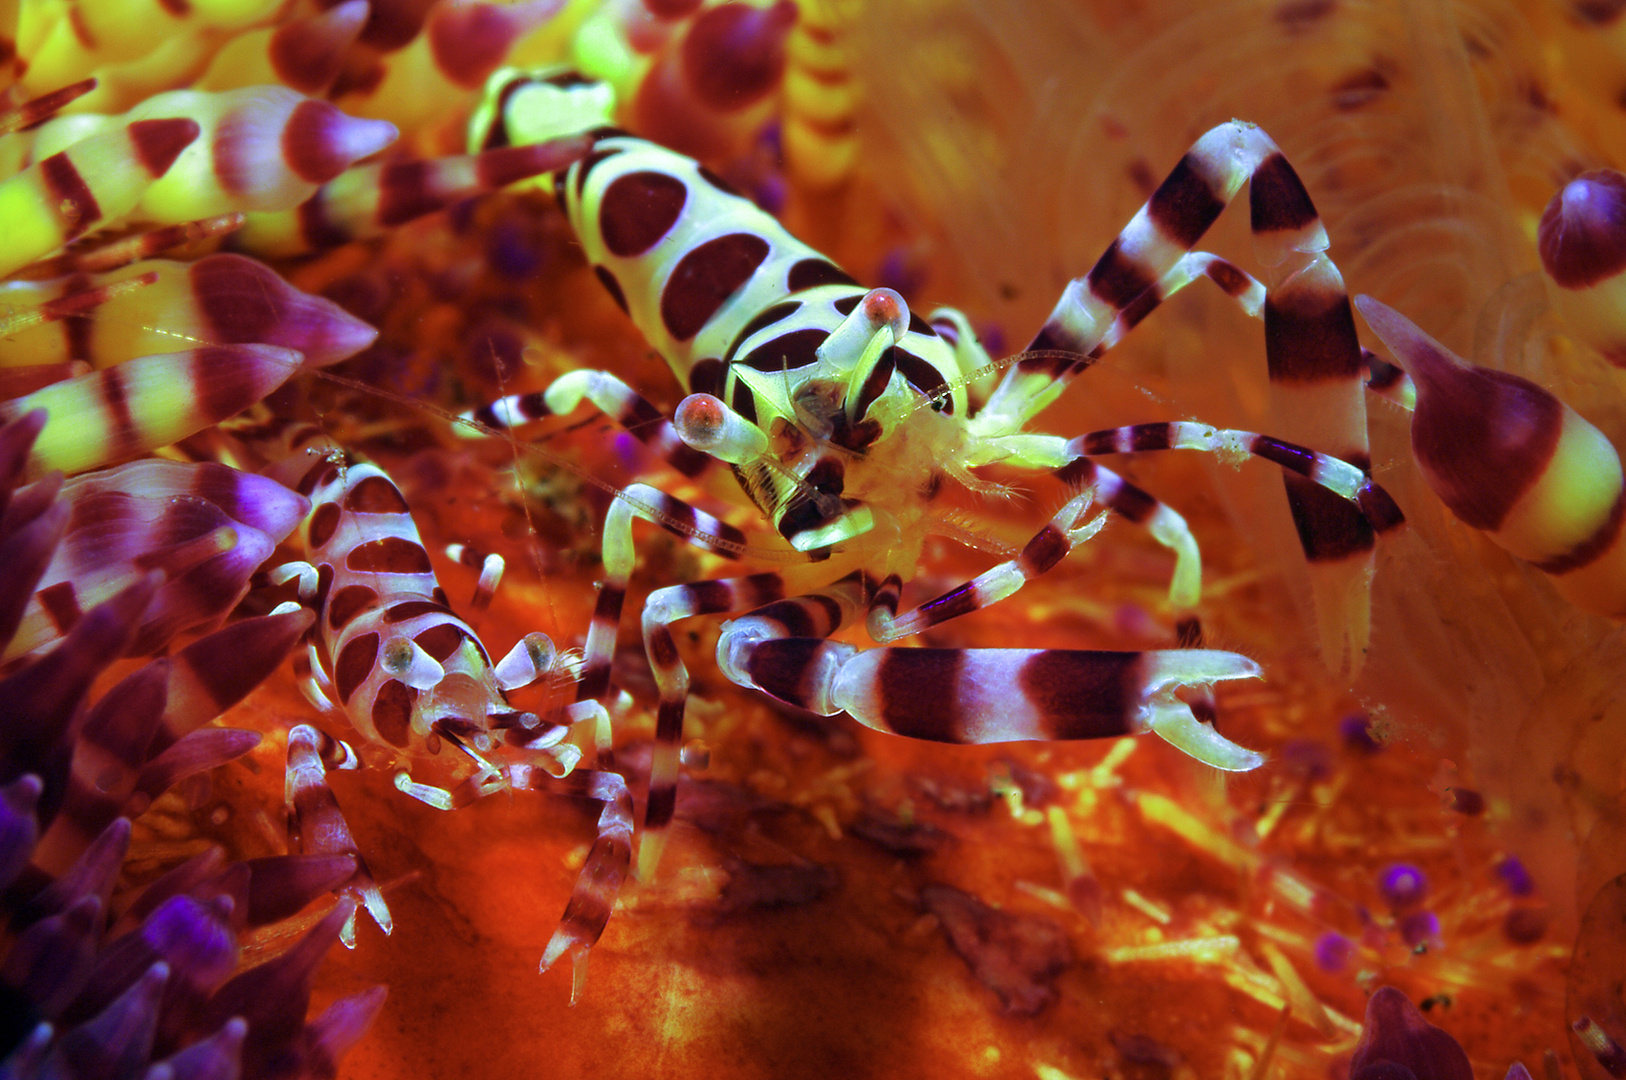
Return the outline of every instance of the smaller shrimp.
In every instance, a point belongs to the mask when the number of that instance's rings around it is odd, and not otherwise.
[[[582,751],[566,738],[574,724],[590,722],[597,738],[607,734],[608,715],[595,700],[566,704],[544,716],[513,708],[505,694],[547,678],[569,677],[572,665],[541,632],[529,633],[495,665],[470,623],[451,610],[399,488],[373,464],[348,460],[316,428],[296,431],[293,456],[266,472],[311,499],[312,510],[298,531],[308,561],[287,563],[271,571],[272,584],[298,583],[299,603],[318,614],[309,638],[309,668],[302,687],[313,705],[347,720],[368,763],[392,768],[397,789],[441,810],[458,808],[498,791],[527,789],[589,797],[602,803],[597,835],[562,919],[542,957],[543,972],[568,952],[575,965],[574,1001],[584,980],[586,953],[605,928],[631,857],[632,806],[625,780],[615,772],[576,768]],[[391,915],[348,830],[324,773],[330,768],[360,768],[364,759],[351,746],[306,724],[290,731],[286,791],[292,829],[306,853],[354,854],[360,869],[348,885],[383,931],[391,931]],[[494,553],[481,561],[455,544],[448,553],[483,567],[471,607],[483,612],[502,576],[504,561]],[[438,786],[412,777],[431,766],[446,779]],[[354,925],[346,926],[345,943],[354,943]],[[441,758],[446,745],[458,754]]]

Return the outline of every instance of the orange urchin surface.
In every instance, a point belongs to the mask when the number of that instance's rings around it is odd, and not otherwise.
[[[682,623],[676,637],[695,680],[686,735],[695,752],[679,795],[677,829],[655,879],[628,883],[573,1006],[568,974],[535,970],[592,838],[591,807],[530,794],[495,797],[447,814],[399,795],[382,772],[336,774],[331,781],[397,919],[391,938],[363,924],[358,948],[323,969],[328,995],[382,981],[392,993],[372,1033],[345,1061],[349,1077],[676,1076],[959,1075],[1069,1077],[1341,1076],[1371,990],[1396,984],[1463,1043],[1488,1076],[1561,1044],[1563,947],[1541,897],[1516,897],[1496,870],[1507,854],[1496,833],[1507,804],[1478,799],[1467,764],[1447,762],[1426,731],[1372,719],[1372,740],[1350,734],[1361,702],[1314,657],[1307,630],[1227,517],[1201,464],[1176,460],[1129,466],[1191,519],[1204,545],[1207,643],[1259,657],[1268,680],[1225,688],[1217,705],[1227,735],[1272,757],[1262,771],[1226,780],[1155,740],[965,748],[908,743],[832,719],[787,714],[724,681],[712,666],[716,621]],[[557,422],[536,449],[454,441],[424,408],[533,388],[568,366],[603,366],[622,373],[669,411],[678,395],[659,364],[583,270],[536,196],[491,200],[455,223],[404,229],[370,257],[342,251],[291,274],[303,288],[343,296],[375,284],[384,345],[346,369],[392,398],[319,383],[305,388],[323,424],[398,477],[431,550],[456,541],[503,553],[511,570],[481,634],[499,654],[524,631],[543,629],[562,647],[580,642],[591,608],[602,506],[629,474],[607,421]],[[1015,598],[927,634],[930,645],[1167,649],[1177,638],[1162,551],[1128,529],[1113,529]],[[281,824],[283,732],[310,712],[287,680],[263,689],[227,722],[264,728],[270,736],[253,756],[224,770],[216,789],[239,836],[274,837]],[[616,717],[618,763],[637,781],[652,729],[654,691],[634,633],[626,628],[615,678],[633,699]],[[631,608],[655,585],[734,572],[653,529],[641,532]],[[519,284],[478,269],[480,242],[494,230],[535,219],[546,270]],[[978,573],[980,560],[946,544],[930,549],[916,586],[923,597]],[[1418,867],[1430,883],[1422,905],[1399,910],[1384,898],[1379,879],[1395,863]],[[1040,488],[1031,504],[999,513],[1014,543],[1067,496]],[[472,573],[436,558],[454,602],[473,588]],[[1421,908],[1439,920],[1437,932],[1409,938],[1401,920]],[[436,280],[463,260],[457,297],[435,296]],[[1067,401],[1041,424],[1085,431]],[[1104,372],[1091,398],[1136,393]],[[896,222],[853,231],[895,240]]]
[[[1519,1057],[1533,1063],[1562,1029],[1562,948],[1541,899],[1515,897],[1496,869],[1506,854],[1472,782],[1418,732],[1351,734],[1360,703],[1321,665],[1190,466],[1174,461],[1157,478],[1198,528],[1206,550],[1208,642],[1259,656],[1268,681],[1225,688],[1217,704],[1227,735],[1272,757],[1264,770],[1227,780],[1154,740],[964,748],[913,743],[866,731],[844,719],[789,715],[724,681],[712,666],[716,621],[683,623],[677,639],[695,678],[687,737],[696,753],[680,792],[675,837],[654,880],[629,882],[572,1007],[568,974],[535,970],[592,837],[591,807],[525,793],[443,814],[400,795],[383,772],[336,773],[331,782],[396,916],[391,938],[363,924],[358,948],[323,969],[327,994],[382,981],[392,993],[370,1036],[345,1060],[345,1076],[776,1076],[872,1075],[1329,1077],[1349,1055],[1371,989],[1397,984],[1493,1073]],[[505,554],[511,570],[481,634],[499,652],[526,630],[543,629],[562,646],[578,642],[591,608],[598,512],[571,511],[608,497],[594,481],[615,474],[612,431],[596,421],[542,441],[549,457],[526,462],[522,510],[507,445],[454,444],[419,431],[437,421],[340,388],[323,407],[323,421],[401,479],[429,547],[462,540]],[[1113,528],[1034,587],[995,607],[933,631],[929,645],[1170,648],[1177,630],[1163,598],[1167,559],[1143,538]],[[205,816],[228,816],[239,838],[274,836],[281,823],[283,732],[310,712],[286,679],[263,688],[227,721],[269,732],[257,753],[223,771]],[[633,700],[616,718],[619,764],[637,778],[652,730],[654,691],[630,632],[615,674]],[[727,571],[653,529],[642,534],[633,605],[652,584]],[[1423,871],[1438,931],[1413,944],[1379,885],[1384,869],[1402,862]],[[601,355],[642,355],[632,332],[601,330],[599,305],[580,307],[590,332],[561,324],[536,349],[591,332]],[[977,559],[946,546],[929,550],[920,588],[942,587],[977,573]],[[472,587],[472,571],[436,561],[454,601]]]
[[[966,748],[907,743],[834,719],[789,714],[723,680],[712,663],[717,621],[684,622],[675,635],[694,679],[676,827],[658,874],[626,885],[574,1005],[567,972],[535,970],[593,837],[592,807],[526,792],[442,814],[400,794],[383,771],[334,774],[330,781],[396,917],[392,937],[363,922],[356,950],[326,961],[316,1006],[378,982],[391,996],[342,1071],[352,1078],[978,1076],[1325,1080],[1344,1076],[1370,992],[1393,984],[1466,1047],[1479,1077],[1500,1080],[1515,1059],[1548,1077],[1574,1075],[1564,977],[1578,927],[1602,983],[1619,962],[1612,929],[1578,910],[1617,868],[1618,725],[1609,703],[1619,634],[1561,611],[1542,582],[1435,507],[1409,465],[1403,419],[1374,406],[1376,470],[1410,515],[1414,531],[1380,554],[1373,656],[1353,688],[1315,656],[1314,627],[1270,548],[1286,533],[1275,477],[1186,459],[1121,463],[1191,521],[1204,549],[1206,644],[1259,658],[1267,680],[1224,687],[1216,703],[1222,730],[1271,759],[1257,773],[1221,778],[1156,740]],[[1540,73],[1492,5],[1462,5],[1460,33],[1431,5],[1258,4],[1223,25],[1187,4],[1096,5],[1098,64],[1067,35],[1076,5],[1036,5],[1007,21],[942,4],[945,39],[883,32],[886,4],[855,15],[890,57],[858,56],[869,154],[845,188],[791,192],[793,224],[866,281],[895,254],[926,282],[920,302],[957,300],[1018,347],[1066,278],[1083,270],[1200,129],[1234,114],[1265,123],[1306,174],[1353,288],[1407,294],[1411,313],[1469,325],[1489,295],[1522,272],[1517,257],[1469,259],[1439,239],[1503,235],[1471,214],[1488,206],[1513,237],[1544,173],[1513,153],[1527,141],[1555,160],[1574,147],[1538,124],[1613,128],[1615,107],[1544,107]],[[451,541],[503,554],[510,571],[480,632],[497,656],[531,629],[578,646],[591,610],[604,505],[635,473],[620,433],[600,418],[554,422],[534,447],[457,440],[442,415],[584,366],[616,371],[669,414],[682,392],[584,267],[547,198],[511,193],[281,271],[382,328],[381,345],[338,371],[367,387],[313,380],[281,402],[399,480],[455,604],[473,590],[473,573],[438,556]],[[1035,426],[1064,434],[1195,411],[1214,423],[1263,413],[1263,360],[1254,327],[1200,296],[1162,310]],[[1169,559],[1135,531],[1114,526],[1018,596],[922,636],[929,646],[1174,648],[1179,621],[1164,601]],[[129,873],[156,873],[214,841],[240,859],[282,851],[285,732],[313,715],[287,671],[223,720],[267,734],[258,750],[145,817]],[[631,626],[618,659],[617,760],[640,795],[656,695]],[[631,609],[651,587],[736,571],[642,525]],[[1068,495],[1038,484],[1028,504],[963,507],[1015,544]],[[946,544],[929,548],[911,595],[922,599],[978,573],[988,562]],[[958,176],[927,154],[958,134],[984,155]],[[491,266],[501,244],[536,257],[523,275]],[[1004,210],[938,197],[951,180]],[[957,46],[954,33],[1013,36],[999,48]],[[1521,889],[1515,855],[1544,868],[1534,892]],[[1039,104],[1032,129],[1017,121],[1021,93]],[[1595,819],[1605,822],[1584,854],[1574,838]],[[1428,885],[1415,897],[1395,892],[1414,870]],[[1068,72],[1098,83],[1068,99]]]

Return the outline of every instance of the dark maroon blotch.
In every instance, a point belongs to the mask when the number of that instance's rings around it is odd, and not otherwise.
[[[1290,511],[1306,558],[1311,563],[1328,563],[1366,554],[1375,546],[1374,529],[1360,508],[1335,493],[1304,477],[1289,474],[1284,477]]]
[[[1135,485],[1125,482],[1115,490],[1108,501],[1109,507],[1129,521],[1138,524],[1148,521],[1156,511],[1159,504],[1155,497]]]
[[[907,382],[933,401],[935,407],[946,413],[952,413],[952,396],[944,392],[948,389],[948,382],[940,371],[928,361],[901,347],[894,347],[891,351],[894,357],[897,370]]]
[[[761,330],[794,314],[802,306],[800,301],[790,300],[771,305],[760,312],[744,325],[726,350],[722,359],[730,362],[740,346]]]
[[[727,372],[727,365],[723,360],[713,357],[707,357],[695,363],[689,372],[689,388],[691,393],[705,393],[720,397],[723,391]]]
[[[789,332],[760,345],[734,362],[759,371],[774,373],[812,366],[818,362],[817,352],[829,335],[827,330],[820,328],[806,328]]]
[[[619,176],[606,187],[602,197],[599,213],[599,227],[604,243],[611,254],[625,258],[641,256],[662,240],[680,218],[687,201],[687,186],[677,178],[658,171],[640,171]]]
[[[330,541],[342,518],[342,511],[336,503],[322,503],[314,509],[309,519],[307,530],[307,545],[313,550],[319,550]]]
[[[1250,178],[1250,203],[1252,226],[1254,233],[1301,230],[1314,224],[1319,216],[1304,185],[1286,158],[1278,152],[1261,163]]]
[[[823,258],[808,258],[798,262],[791,267],[787,274],[786,286],[788,291],[793,292],[829,285],[841,285],[856,286],[858,282],[834,264]]]
[[[729,401],[730,407],[748,423],[756,423],[758,415],[754,393],[746,383],[742,381],[736,383]]]
[[[692,339],[738,289],[748,281],[769,254],[771,244],[761,236],[744,232],[729,234],[707,241],[686,254],[674,268],[662,291],[660,310],[663,325],[672,338],[680,342]]]
[[[1195,245],[1224,210],[1224,203],[1215,196],[1197,161],[1188,153],[1176,166],[1153,194],[1147,204],[1148,215],[1163,236],[1179,246],[1188,249]]]
[[[414,637],[413,641],[438,663],[444,663],[459,647],[464,639],[464,633],[454,624],[443,622],[430,627],[422,631]]]
[[[1116,238],[1087,275],[1090,290],[1103,301],[1120,310],[1128,307],[1140,296],[1157,284],[1142,265],[1123,253],[1120,242]],[[1046,330],[1052,329],[1047,323]],[[1071,351],[1082,351],[1076,348]]]
[[[394,484],[385,476],[375,474],[366,477],[349,489],[344,498],[344,508],[352,513],[406,514],[409,508],[404,498]]]
[[[1300,290],[1284,296],[1277,292],[1268,294],[1264,312],[1267,364],[1272,383],[1311,383],[1333,380],[1353,380],[1359,378],[1362,370],[1361,350],[1348,297],[1343,293]]]
[[[431,565],[426,553],[420,544],[400,537],[388,537],[356,546],[346,557],[346,567],[353,572],[365,572],[407,574],[427,574],[431,572]]]
[[[431,614],[451,615],[451,610],[440,604],[429,601],[414,600],[393,604],[385,611],[384,620],[387,624],[397,624],[422,615]]]
[[[372,671],[377,658],[380,640],[378,633],[371,633],[355,639],[346,644],[335,661],[334,682],[340,705],[345,705]]]
[[[956,649],[893,649],[888,650],[876,674],[882,714],[889,729],[906,737],[945,743],[959,743],[964,740],[968,718],[961,713],[957,692],[962,682],[965,651]]]
[[[379,687],[379,694],[372,701],[372,725],[379,733],[379,737],[394,747],[406,747],[406,741],[411,734],[411,709],[418,699],[418,692],[395,677]]]
[[[362,585],[351,585],[340,589],[329,598],[327,606],[327,619],[329,627],[334,630],[342,629],[358,615],[377,602],[378,594],[372,588]]]
[[[1071,549],[1065,533],[1053,523],[1047,523],[1044,528],[1031,539],[1019,555],[1018,562],[1024,575],[1031,578],[1048,570],[1061,561]]]
[[[1143,678],[1141,653],[1067,650],[1045,650],[1029,658],[1023,666],[1017,682],[1027,700],[1044,716],[1048,736],[1061,740],[1112,737],[1131,733],[1130,720],[1140,712]]]

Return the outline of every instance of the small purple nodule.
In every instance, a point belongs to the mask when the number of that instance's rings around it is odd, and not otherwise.
[[[1383,749],[1383,743],[1373,735],[1370,717],[1362,713],[1353,713],[1344,717],[1339,724],[1339,732],[1346,748],[1352,751],[1370,755],[1378,753]]]
[[[1534,893],[1534,882],[1524,864],[1515,856],[1510,855],[1502,859],[1495,868],[1497,875],[1504,881],[1512,895],[1519,897],[1529,896]]]
[[[1437,916],[1432,911],[1420,910],[1409,913],[1400,920],[1399,929],[1406,944],[1414,949],[1439,946],[1441,941],[1440,936],[1441,927]]]
[[[1328,932],[1321,935],[1316,941],[1314,948],[1314,957],[1319,968],[1328,973],[1339,973],[1346,969],[1355,955],[1356,947],[1354,942],[1338,932]]]
[[[1379,874],[1378,885],[1379,891],[1392,910],[1399,912],[1413,907],[1420,903],[1428,893],[1428,881],[1422,870],[1412,864],[1396,863],[1388,866]]]

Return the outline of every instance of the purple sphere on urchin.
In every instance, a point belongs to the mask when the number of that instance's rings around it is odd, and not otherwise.
[[[1378,890],[1393,911],[1403,911],[1416,906],[1426,897],[1429,887],[1427,878],[1420,868],[1406,863],[1395,863],[1384,868],[1378,878]]]

